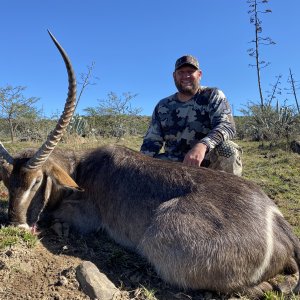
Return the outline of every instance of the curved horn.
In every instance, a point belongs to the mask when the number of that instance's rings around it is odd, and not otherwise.
[[[76,80],[74,72],[70,61],[66,53],[48,29],[49,34],[59,51],[65,63],[68,74],[69,85],[68,90],[68,96],[65,105],[64,110],[55,128],[49,135],[47,139],[44,143],[31,159],[27,163],[27,168],[34,169],[42,166],[48,158],[62,137],[72,117],[75,110],[76,98]]]
[[[0,143],[0,160],[4,160],[6,162],[10,164],[13,164],[14,159],[13,158],[8,152],[5,148],[1,142]]]

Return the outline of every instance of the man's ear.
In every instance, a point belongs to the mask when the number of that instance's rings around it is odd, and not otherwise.
[[[199,80],[203,79],[202,78],[202,70],[201,69],[197,70],[199,71]]]

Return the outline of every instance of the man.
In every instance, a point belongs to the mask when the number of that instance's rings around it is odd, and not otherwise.
[[[174,161],[178,161],[190,166],[206,166],[210,168],[222,170],[240,176],[242,172],[242,168],[241,157],[242,151],[240,147],[229,140],[235,136],[235,126],[230,107],[228,102],[222,91],[216,88],[212,88],[200,86],[200,82],[202,74],[197,59],[189,54],[181,57],[176,61],[173,76],[178,92],[170,96],[159,101],[154,110],[151,123],[141,147],[141,152],[147,155],[157,158]],[[164,152],[160,153],[163,146]]]

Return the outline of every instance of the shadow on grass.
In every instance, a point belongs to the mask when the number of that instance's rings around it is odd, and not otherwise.
[[[5,199],[0,199],[0,226],[3,225],[8,225],[8,201]]]

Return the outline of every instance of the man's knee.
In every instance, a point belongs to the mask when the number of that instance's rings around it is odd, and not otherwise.
[[[216,146],[207,156],[207,160],[208,158],[210,163],[209,168],[223,171],[234,174],[238,176],[242,176],[242,148],[235,143],[231,141],[225,141]]]

